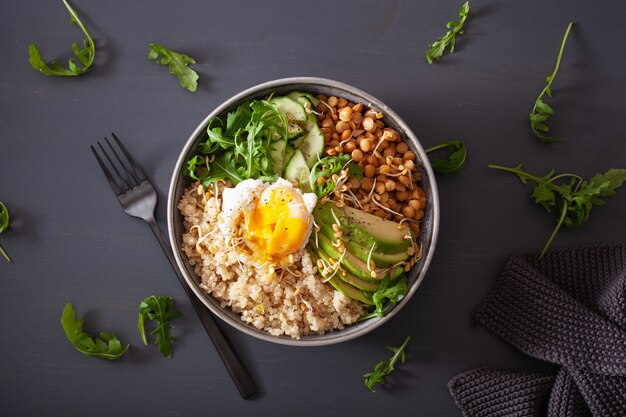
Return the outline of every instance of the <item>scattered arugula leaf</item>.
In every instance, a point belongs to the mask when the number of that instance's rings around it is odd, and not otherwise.
[[[371,298],[375,308],[373,312],[364,315],[359,318],[359,322],[374,317],[380,318],[384,317],[385,313],[384,308],[387,300],[389,302],[388,307],[390,307],[400,301],[408,293],[408,281],[406,276],[403,272],[400,277],[392,281],[388,275],[382,281],[378,290],[371,295]]]
[[[506,167],[494,165],[488,165],[488,167],[513,173],[518,177],[525,186],[529,180],[537,184],[533,187],[532,196],[535,203],[540,205],[550,212],[554,209],[560,214],[556,226],[540,254],[540,258],[542,258],[562,225],[571,228],[576,228],[589,220],[592,207],[605,204],[604,198],[615,195],[615,190],[621,186],[626,180],[626,169],[610,169],[602,174],[598,173],[587,181],[577,175],[569,173],[557,175],[554,169],[542,177],[535,176],[523,170],[521,164],[514,167]],[[556,180],[569,179],[569,181],[556,184]]]
[[[170,73],[176,75],[178,78],[182,87],[192,92],[197,91],[197,81],[199,77],[197,73],[193,69],[189,68],[188,64],[196,64],[195,60],[187,55],[170,50],[158,44],[152,43],[148,45],[150,50],[148,58],[163,66],[168,65],[169,67]]]
[[[122,357],[130,347],[129,343],[124,347],[115,335],[103,331],[99,334],[105,341],[99,338],[94,338],[83,331],[83,320],[76,320],[76,312],[70,302],[64,308],[61,320],[62,326],[68,339],[76,349],[85,355],[91,357],[95,357],[110,360],[116,360]]]
[[[446,27],[449,29],[447,33],[429,46],[429,48],[426,52],[426,57],[429,64],[439,60],[442,56],[445,50],[449,45],[450,53],[454,53],[454,49],[457,35],[462,36],[464,33],[464,24],[468,16],[470,7],[468,0],[459,8],[459,22],[451,21],[447,22]]]
[[[76,23],[85,35],[86,39],[84,40],[82,49],[75,43],[72,44],[72,51],[82,66],[78,66],[74,58],[70,58],[68,62],[69,70],[62,66],[58,61],[54,60],[47,64],[42,57],[39,49],[33,42],[29,46],[29,61],[32,67],[45,75],[62,76],[77,76],[86,72],[92,65],[95,55],[95,46],[94,42],[76,13],[66,0],[62,0],[70,15],[70,24]]]
[[[158,350],[164,357],[171,358],[173,354],[172,343],[174,339],[169,333],[169,329],[172,327],[167,321],[182,316],[180,311],[175,310],[173,298],[169,296],[155,296],[153,295],[143,300],[139,306],[138,327],[144,345],[147,345],[147,340],[145,332],[145,320],[148,319],[156,323],[156,327],[150,334],[156,336],[155,344],[158,344]]]
[[[225,121],[217,117],[212,119],[207,126],[207,140],[199,145],[199,154],[191,158],[187,163],[186,174],[192,178],[201,181],[205,187],[221,179],[230,179],[234,186],[243,180],[251,178],[257,178],[267,181],[273,181],[280,175],[282,167],[277,166],[271,153],[276,142],[287,141],[287,122],[276,106],[268,100],[255,100],[241,104],[235,111],[228,114]],[[216,154],[215,160],[210,159],[215,157],[209,154]],[[223,153],[219,154],[220,149]]]
[[[451,152],[447,160],[437,159],[431,161],[431,166],[436,173],[449,174],[459,171],[464,167],[467,155],[467,150],[465,144],[461,141],[448,141],[425,149],[426,154],[443,149],[449,149]]]
[[[327,156],[318,160],[311,169],[309,180],[311,191],[315,193],[319,199],[330,193],[334,190],[336,185],[332,178],[332,174],[339,174],[342,170],[347,169],[349,178],[354,176],[361,181],[363,177],[363,169],[360,165],[353,163],[348,154],[343,154],[336,156]]]
[[[572,26],[573,22],[570,22],[567,27],[557,58],[556,64],[553,73],[546,78],[547,84],[536,99],[533,107],[529,116],[531,129],[535,136],[545,143],[551,143],[560,141],[560,139],[556,139],[545,135],[543,133],[548,132],[549,128],[544,122],[554,114],[554,109],[543,101],[543,96],[546,95],[550,98],[552,98],[551,86],[559,68],[565,44]]]
[[[10,218],[8,210],[4,204],[0,201],[0,234],[7,230],[10,225]],[[6,260],[10,263],[13,261],[11,259],[0,244],[0,252]]]
[[[408,336],[400,347],[388,346],[383,347],[387,350],[393,353],[393,356],[388,360],[381,361],[376,364],[373,371],[363,374],[364,380],[364,384],[371,392],[375,392],[374,388],[376,384],[385,385],[385,376],[389,375],[395,370],[394,366],[399,359],[401,364],[405,364],[405,350],[412,336]]]

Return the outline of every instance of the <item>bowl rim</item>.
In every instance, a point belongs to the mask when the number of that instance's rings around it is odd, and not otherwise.
[[[439,230],[440,212],[438,190],[433,170],[422,145],[408,125],[391,108],[375,97],[353,86],[330,79],[315,77],[287,77],[273,80],[258,84],[244,90],[225,100],[207,115],[188,138],[178,158],[173,171],[168,191],[167,214],[168,237],[178,267],[192,291],[213,314],[236,329],[256,338],[278,344],[294,346],[325,346],[354,339],[374,330],[388,321],[403,308],[417,290],[427,273],[435,251]],[[401,128],[415,146],[420,163],[426,171],[431,192],[432,228],[428,250],[415,280],[410,286],[406,296],[395,305],[384,317],[368,320],[370,324],[355,331],[332,338],[316,339],[298,339],[275,336],[263,330],[250,328],[248,324],[227,315],[219,306],[219,301],[211,302],[208,295],[200,289],[185,267],[184,255],[180,249],[175,234],[174,220],[178,204],[175,200],[180,174],[191,150],[211,119],[217,116],[235,104],[244,101],[247,97],[264,90],[281,87],[290,84],[309,84],[348,91],[368,101],[367,105],[383,109],[385,116],[391,119]],[[325,333],[327,335],[343,331],[343,329]],[[345,327],[349,330],[354,324]]]

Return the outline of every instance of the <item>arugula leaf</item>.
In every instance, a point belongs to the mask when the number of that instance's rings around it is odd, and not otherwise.
[[[214,182],[220,179],[229,179],[234,185],[244,180],[246,178],[241,176],[236,165],[236,157],[232,151],[228,151],[219,156],[215,160],[210,166],[212,170],[208,176],[202,181],[205,187]]]
[[[359,322],[373,317],[382,318],[385,314],[384,307],[387,301],[389,302],[388,307],[394,305],[402,299],[408,293],[408,281],[406,276],[403,272],[396,280],[391,281],[388,275],[382,281],[378,290],[370,296],[375,308],[373,312],[360,317]]]
[[[144,345],[148,345],[145,332],[145,320],[148,319],[156,322],[156,327],[150,334],[156,336],[155,344],[158,344],[158,350],[164,357],[171,358],[173,354],[172,343],[174,339],[169,333],[169,329],[172,327],[167,321],[182,316],[181,312],[175,310],[172,297],[166,296],[155,296],[153,295],[143,300],[139,306],[138,327]]]
[[[327,156],[318,160],[311,169],[309,179],[311,191],[315,193],[319,199],[333,191],[336,185],[332,179],[332,175],[340,173],[344,169],[348,169],[348,173],[349,177],[356,176],[360,181],[363,177],[363,168],[359,165],[351,162],[350,156],[346,154],[342,154],[337,156]]]
[[[360,181],[364,180],[363,179],[364,174],[364,170],[362,166],[358,164],[354,163],[351,163],[347,165],[349,178],[350,177],[355,177]]]
[[[240,137],[245,130],[252,117],[252,109],[249,103],[244,103],[244,105],[240,105],[235,111],[230,113],[227,115],[226,130],[225,134],[227,137],[236,138]]]
[[[4,203],[0,202],[0,233],[2,233],[7,230],[10,226],[10,216],[8,210],[4,204]]]
[[[116,360],[122,357],[130,347],[129,343],[124,347],[114,334],[103,332],[99,332],[102,339],[93,337],[83,331],[83,320],[76,320],[76,312],[70,302],[64,308],[61,320],[61,324],[68,339],[76,349],[85,355],[91,357],[95,357],[110,360]]]
[[[610,169],[603,174],[599,173],[595,175],[588,181],[577,175],[569,173],[557,175],[554,169],[542,177],[535,176],[523,170],[521,164],[514,167],[507,167],[492,165],[487,167],[514,173],[525,186],[530,181],[535,183],[531,196],[536,204],[542,205],[549,213],[555,208],[560,213],[556,226],[544,247],[539,257],[542,258],[562,225],[571,228],[576,228],[589,220],[591,210],[594,205],[601,205],[605,204],[604,198],[615,195],[616,191],[626,180],[626,169]],[[554,182],[563,179],[569,179],[569,181],[558,183]]]
[[[218,118],[214,118],[209,123],[207,127],[207,134],[209,139],[199,145],[199,149],[202,154],[211,154],[220,149],[232,149],[235,145],[235,139],[232,137],[226,137],[222,130],[222,121]]]
[[[425,149],[426,154],[435,151],[446,148],[452,151],[447,160],[436,159],[431,162],[431,166],[436,173],[449,174],[454,173],[460,170],[464,167],[467,155],[467,150],[465,145],[462,141],[448,141]]]
[[[185,171],[187,175],[191,178],[195,180],[201,179],[196,175],[196,171],[206,166],[207,158],[202,155],[195,155],[194,157],[187,161],[187,163]]]
[[[218,155],[213,162],[195,156],[188,161],[186,171],[187,175],[194,179],[198,179],[206,186],[221,179],[229,179],[235,185],[245,179],[258,178],[269,181],[275,180],[281,173],[282,167],[277,165],[271,153],[275,144],[280,141],[287,141],[287,122],[274,103],[266,100],[256,100],[242,104],[233,112],[229,113],[225,121],[217,117],[211,120],[207,127],[207,140],[199,145],[200,156],[212,154]],[[215,154],[219,150],[225,150],[222,154]]]
[[[182,87],[192,92],[197,91],[197,81],[199,77],[195,71],[188,67],[189,64],[196,64],[195,60],[187,55],[172,51],[158,44],[152,43],[148,45],[150,50],[148,58],[152,60],[156,60],[156,63],[163,66],[168,65],[169,67],[170,73],[176,75],[178,78]]]
[[[389,360],[384,360],[377,363],[374,368],[373,372],[370,372],[363,374],[364,380],[364,384],[371,392],[375,392],[374,388],[376,384],[385,385],[385,376],[389,375],[395,370],[394,366],[399,359],[401,364],[405,364],[405,350],[412,336],[408,336],[400,347],[388,346],[383,347],[394,354]]]
[[[468,16],[470,7],[468,0],[459,9],[459,22],[449,21],[446,26],[449,29],[447,33],[429,46],[429,48],[426,52],[426,57],[429,64],[439,60],[445,51],[446,47],[449,47],[451,55],[454,51],[454,49],[457,35],[462,36],[464,33],[464,24]]]
[[[10,225],[10,218],[8,210],[4,204],[4,203],[0,202],[0,233],[5,232],[3,231],[9,230],[8,229]]]
[[[599,173],[590,178],[589,182],[586,185],[581,191],[581,193],[589,194],[593,190],[597,190],[597,195],[600,197],[609,197],[616,194],[615,190],[621,186],[624,181],[624,169],[609,169],[606,173],[602,174]],[[605,203],[600,199],[596,199],[593,204],[600,205]]]
[[[0,234],[7,230],[10,226],[10,218],[8,210],[4,204],[0,201]],[[0,244],[0,252],[6,260],[10,263],[13,261],[11,259]]]
[[[573,22],[570,22],[567,27],[557,58],[556,64],[553,73],[546,78],[547,84],[536,99],[533,107],[529,116],[531,129],[535,136],[545,143],[551,143],[561,141],[544,134],[549,131],[549,127],[545,123],[554,113],[553,108],[543,101],[544,95],[552,99],[552,93],[551,88],[554,78],[557,74],[566,42]]]
[[[271,143],[275,141],[277,136],[282,140],[287,137],[287,129],[288,123],[275,105],[265,100],[255,100],[250,103],[250,107],[252,111],[250,120],[246,126],[245,130],[247,134],[245,142],[240,144],[235,147],[235,152],[243,158],[246,162],[245,170],[239,169],[240,173],[246,178],[253,178],[257,175],[274,177],[281,173],[274,170],[274,161],[270,154],[271,148]]]
[[[45,75],[64,76],[77,76],[82,74],[88,70],[92,65],[95,55],[95,44],[74,9],[70,6],[66,0],[62,0],[70,15],[70,24],[76,23],[85,35],[86,39],[84,40],[82,49],[75,43],[72,44],[72,51],[82,66],[78,66],[74,58],[70,58],[68,62],[69,70],[62,66],[58,61],[54,60],[47,64],[42,57],[39,49],[33,42],[29,46],[29,61],[32,67]]]

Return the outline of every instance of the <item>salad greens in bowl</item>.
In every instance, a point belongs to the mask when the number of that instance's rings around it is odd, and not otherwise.
[[[212,111],[190,136],[179,157],[171,180],[168,202],[169,236],[178,265],[193,291],[213,313],[237,329],[264,340],[288,345],[307,346],[325,345],[353,339],[384,324],[408,302],[424,278],[433,255],[438,234],[439,204],[434,174],[422,146],[407,125],[384,103],[359,89],[329,79],[305,77],[281,79],[264,83],[238,93]]]

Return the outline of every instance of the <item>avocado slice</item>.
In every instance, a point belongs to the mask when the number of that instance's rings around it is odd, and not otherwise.
[[[346,250],[345,254],[341,260],[341,264],[352,274],[361,279],[368,281],[380,281],[385,278],[388,272],[378,268],[374,270],[376,273],[376,277],[372,277],[366,263],[356,258],[353,254]],[[317,239],[319,244],[319,248],[327,254],[331,258],[337,260],[341,257],[341,253],[332,243],[327,237],[320,233],[318,233]]]
[[[336,224],[335,216],[339,219],[341,228],[346,239],[357,243],[367,248],[371,248],[373,244],[376,244],[376,250],[382,253],[391,254],[395,254],[406,251],[411,245],[411,239],[405,238],[407,236],[412,236],[408,226],[384,219],[347,206],[340,208],[331,203],[326,203],[318,207],[314,213],[316,222],[329,225]]]
[[[365,304],[372,305],[374,304],[372,300],[367,297],[366,296],[364,291],[362,291],[338,278],[335,276],[328,281],[334,288],[343,294],[347,297],[361,302]]]
[[[368,281],[362,279],[355,276],[348,271],[340,270],[333,277],[338,277],[343,281],[361,290],[366,291],[374,292],[378,290],[380,286],[380,282]],[[329,256],[322,250],[318,248],[315,252],[319,258],[323,260],[328,263],[329,261]]]
[[[384,253],[374,250],[372,253],[370,258],[370,249],[365,247],[349,238],[349,237],[345,235],[338,239],[340,239],[352,254],[362,261],[367,263],[368,257],[373,260],[377,267],[387,267],[398,263],[407,260],[409,256],[406,250],[396,253]],[[331,225],[324,223],[319,224],[322,233],[334,243],[337,239]]]

